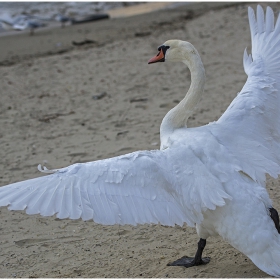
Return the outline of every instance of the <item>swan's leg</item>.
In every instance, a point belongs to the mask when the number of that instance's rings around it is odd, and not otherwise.
[[[269,208],[270,214],[270,216],[274,222],[276,228],[279,234],[280,234],[279,218],[279,216],[277,210],[273,208]]]
[[[189,257],[185,256],[171,263],[166,264],[169,266],[182,266],[189,267],[207,264],[208,263],[210,262],[210,258],[206,257],[207,258],[202,258],[202,253],[205,247],[206,243],[206,239],[202,239],[201,237],[198,243],[198,248],[194,258]]]

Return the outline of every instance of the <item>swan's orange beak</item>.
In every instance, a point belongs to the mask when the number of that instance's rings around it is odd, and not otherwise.
[[[150,59],[148,62],[148,64],[150,64],[158,62],[164,62],[165,58],[165,56],[162,48],[161,48],[158,54]]]

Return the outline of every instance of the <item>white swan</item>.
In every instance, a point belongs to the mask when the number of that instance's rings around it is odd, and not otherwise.
[[[209,258],[201,259],[203,249],[209,236],[219,234],[234,247],[244,253],[263,271],[274,276],[280,276],[280,233],[278,215],[274,208],[265,187],[265,173],[275,177],[280,173],[280,55],[280,17],[274,27],[274,16],[271,8],[267,8],[265,18],[262,8],[258,5],[256,21],[253,10],[249,7],[249,16],[252,44],[252,55],[244,54],[244,69],[248,76],[248,80],[241,91],[218,121],[201,127],[187,129],[186,122],[203,91],[205,77],[202,62],[196,50],[190,43],[177,40],[169,40],[159,47],[159,54],[148,63],[163,61],[182,61],[190,68],[192,81],[190,88],[185,98],[164,117],[160,130],[161,134],[161,149],[152,151],[140,151],[117,157],[88,163],[76,164],[57,170],[42,170],[54,174],[8,185],[0,188],[0,206],[9,206],[10,210],[25,210],[29,214],[38,213],[45,216],[56,214],[60,218],[93,220],[104,225],[127,224],[160,223],[164,225],[181,225],[186,222],[190,226],[195,226],[200,239],[196,256],[192,259],[183,258],[170,264],[188,266],[197,265],[209,262]]]

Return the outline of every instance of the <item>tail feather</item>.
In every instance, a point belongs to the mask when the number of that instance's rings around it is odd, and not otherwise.
[[[253,256],[249,256],[255,265],[268,274],[272,276],[279,277],[280,277],[280,235],[278,234],[272,241],[270,246],[264,251],[263,252],[259,252]]]

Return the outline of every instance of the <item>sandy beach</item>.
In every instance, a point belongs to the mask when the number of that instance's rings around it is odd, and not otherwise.
[[[157,53],[157,47],[169,39],[180,39],[190,41],[199,51],[206,70],[207,81],[204,96],[188,123],[190,127],[200,126],[218,119],[245,83],[246,79],[242,61],[244,49],[250,46],[250,35],[247,14],[248,6],[256,7],[256,3],[196,3],[169,9],[158,9],[153,12],[146,11],[138,15],[115,16],[110,19],[60,28],[36,30],[34,37],[25,32],[14,35],[8,35],[0,37],[0,83],[1,87],[0,122],[0,186],[40,176],[37,165],[43,163],[50,168],[61,168],[77,162],[86,162],[115,156],[139,150],[159,149],[159,126],[165,114],[183,98],[190,84],[190,74],[183,64],[162,63],[148,65],[147,61]],[[193,256],[196,252],[198,237],[194,228],[186,227],[169,227],[158,225],[118,226],[102,226],[91,221],[73,220],[60,220],[55,217],[30,216],[20,211],[12,212],[0,207],[0,278],[102,278],[106,277],[125,278],[265,278],[270,277],[260,270],[245,256],[218,237],[208,239],[204,254],[212,259],[208,265],[188,268],[166,266],[167,263],[184,255]],[[267,185],[274,207],[280,211],[280,198],[279,181],[268,177]],[[262,3],[263,8],[268,5],[279,11],[280,3]]]

